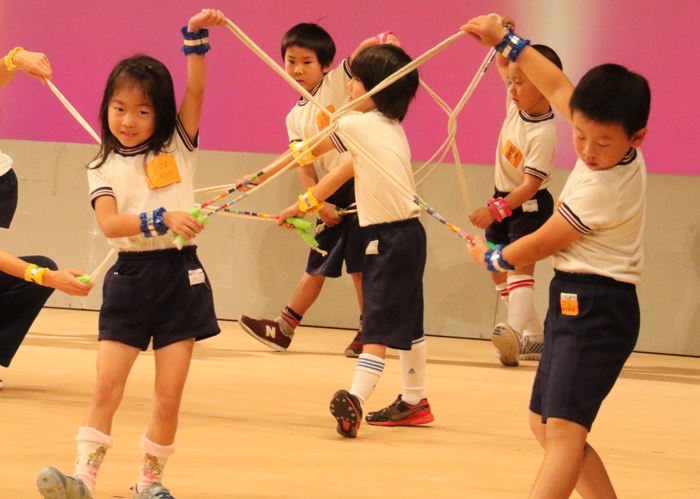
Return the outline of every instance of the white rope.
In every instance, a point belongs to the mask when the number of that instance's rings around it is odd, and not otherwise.
[[[96,140],[98,144],[101,144],[101,139],[90,126],[75,109],[61,93],[55,86],[51,81],[44,79],[48,86],[69,111],[76,119],[92,136]]]
[[[103,261],[89,276],[90,281],[92,282],[95,278],[99,276],[101,272],[111,258],[116,252],[117,251],[113,248],[112,248],[107,256]]]

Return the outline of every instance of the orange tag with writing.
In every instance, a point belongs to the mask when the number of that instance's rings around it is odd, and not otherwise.
[[[319,131],[327,127],[330,123],[330,117],[323,113],[320,110],[316,116],[316,124]],[[330,105],[325,108],[332,113],[334,113],[335,109],[333,105]]]
[[[159,155],[147,164],[146,169],[149,189],[153,190],[169,186],[175,183],[181,182],[181,178],[179,172],[175,159],[173,155]]]
[[[563,315],[576,316],[579,314],[579,310],[577,296],[576,294],[565,293],[561,293],[560,298],[560,302]]]
[[[510,140],[508,140],[503,149],[503,153],[505,157],[511,165],[517,168],[523,158],[523,154],[512,144]]]

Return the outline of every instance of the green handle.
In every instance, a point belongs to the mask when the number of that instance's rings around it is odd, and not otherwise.
[[[290,217],[286,219],[285,218],[285,222],[292,225],[298,229],[307,230],[311,229],[313,225],[311,221],[300,218],[294,217]]]
[[[84,283],[89,284],[91,281],[88,275],[80,275],[82,276],[78,276],[75,278]]]
[[[197,207],[193,207],[189,212],[190,215],[196,218],[205,225],[208,223],[208,218],[200,213],[200,209]],[[173,232],[173,233],[178,241],[183,244],[187,241],[184,237],[178,234]]]

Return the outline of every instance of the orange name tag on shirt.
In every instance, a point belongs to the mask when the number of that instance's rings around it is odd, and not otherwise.
[[[319,112],[316,116],[316,124],[319,131],[327,127],[330,123],[330,117],[323,112],[319,111]],[[332,113],[334,113],[335,109],[333,105],[330,105],[325,108]]]
[[[561,293],[560,298],[560,302],[563,315],[576,316],[579,314],[578,300],[576,294],[565,293]]]
[[[181,178],[179,172],[175,159],[173,155],[159,155],[147,164],[146,169],[149,189],[153,190],[169,186],[175,183],[181,182]]]
[[[503,153],[505,157],[511,165],[517,168],[523,158],[523,154],[512,144],[510,140],[508,140],[503,149]]]

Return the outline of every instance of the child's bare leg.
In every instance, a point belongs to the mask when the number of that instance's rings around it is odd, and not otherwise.
[[[580,494],[583,499],[618,499],[603,463],[596,451],[587,443],[585,447],[583,467],[576,485],[576,491]]]
[[[584,452],[588,430],[579,424],[559,418],[548,418],[545,433],[545,454],[544,459],[530,494],[530,499],[565,499],[569,498],[576,485],[584,463]]]
[[[97,359],[97,375],[94,393],[91,400],[85,422],[85,426],[93,428],[107,435],[111,433],[113,417],[122,400],[125,384],[134,362],[141,350],[115,341],[103,340],[99,343]]]
[[[353,280],[354,286],[355,286],[358,303],[361,316],[363,309],[363,305],[362,282],[362,273],[360,272],[349,274]]]
[[[298,284],[291,299],[288,304],[288,307],[298,314],[303,316],[316,300],[320,294],[326,278],[320,275],[312,275],[305,273]]]
[[[195,340],[191,339],[178,342],[159,349],[155,351],[156,371],[156,379],[154,397],[153,417],[146,434],[147,438],[161,446],[168,446],[173,444],[177,428],[180,404],[190,365],[193,348]]]

